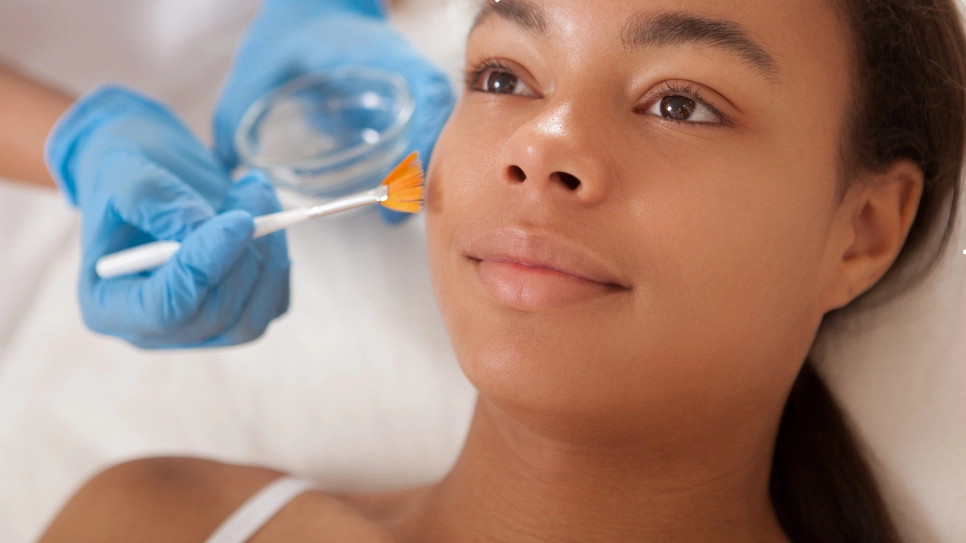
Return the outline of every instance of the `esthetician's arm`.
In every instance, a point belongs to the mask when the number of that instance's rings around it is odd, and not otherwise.
[[[48,133],[56,121],[73,102],[73,98],[64,93],[29,78],[0,63],[0,178],[27,182],[54,188],[54,183],[44,163],[43,150]]]

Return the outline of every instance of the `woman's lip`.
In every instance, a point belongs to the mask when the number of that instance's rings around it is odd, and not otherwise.
[[[501,228],[486,233],[473,239],[464,255],[473,261],[478,277],[491,294],[505,304],[527,310],[543,310],[554,309],[630,289],[624,280],[593,254],[564,238],[548,233],[537,233],[518,228]]]

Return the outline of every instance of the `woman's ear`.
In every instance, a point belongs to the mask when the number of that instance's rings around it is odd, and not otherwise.
[[[923,189],[924,176],[920,167],[911,160],[901,158],[881,173],[868,173],[856,180],[845,196],[836,213],[829,241],[831,272],[824,291],[827,298],[825,312],[843,307],[869,289],[885,275],[902,249],[917,212]]]

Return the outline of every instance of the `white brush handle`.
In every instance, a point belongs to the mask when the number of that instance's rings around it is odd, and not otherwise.
[[[338,199],[316,206],[286,211],[261,216],[254,218],[255,230],[252,237],[256,239],[310,219],[359,208],[385,201],[389,195],[385,186],[376,189]],[[106,279],[151,270],[164,264],[180,249],[181,243],[174,241],[156,241],[107,255],[98,259],[95,265],[96,274],[102,279]]]
[[[159,267],[169,260],[180,249],[181,243],[174,241],[157,241],[143,245],[124,250],[102,257],[97,260],[95,267],[98,276],[104,279],[135,273]]]

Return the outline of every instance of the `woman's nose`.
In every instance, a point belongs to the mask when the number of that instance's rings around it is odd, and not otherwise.
[[[578,113],[570,102],[564,102],[551,107],[518,129],[511,137],[502,151],[499,161],[502,178],[513,187],[544,197],[552,194],[561,196],[582,204],[593,204],[604,200],[610,194],[614,180],[605,155],[601,149],[602,141],[599,121]]]

